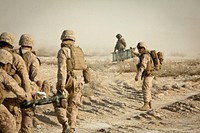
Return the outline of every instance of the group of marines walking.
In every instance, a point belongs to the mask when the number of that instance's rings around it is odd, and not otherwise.
[[[14,36],[9,33],[5,32],[0,35],[0,133],[31,133],[34,114],[33,108],[28,108],[24,109],[20,108],[20,103],[24,101],[30,101],[36,96],[37,92],[44,92],[48,96],[50,93],[50,86],[48,82],[41,80],[40,73],[40,67],[41,63],[39,59],[36,54],[32,51],[34,44],[34,40],[32,36],[28,34],[23,34],[20,38],[19,43],[20,49],[14,49],[15,41]],[[57,79],[57,93],[66,96],[57,103],[54,103],[55,112],[57,116],[59,122],[63,128],[62,133],[74,133],[76,126],[76,118],[78,114],[78,107],[81,103],[84,85],[90,82],[90,79],[86,79],[88,67],[84,59],[84,55],[82,51],[79,47],[74,47],[76,39],[73,30],[64,30],[61,36],[61,42],[60,49],[57,55],[58,64]],[[139,57],[138,71],[135,77],[136,82],[141,78],[143,81],[142,89],[144,97],[144,105],[138,110],[145,111],[151,109],[151,93],[152,81],[154,77],[153,71],[152,60],[149,54],[144,42],[139,42],[137,46],[138,52],[132,51],[132,53]],[[122,52],[126,47],[126,42],[119,33],[117,36],[118,40],[116,45],[114,51]]]

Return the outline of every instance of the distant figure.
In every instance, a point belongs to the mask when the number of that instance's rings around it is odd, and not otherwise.
[[[132,50],[133,54],[134,54],[139,57],[139,63],[137,65],[138,71],[135,77],[135,81],[138,81],[140,78],[143,79],[143,83],[142,88],[144,104],[139,110],[143,111],[147,111],[147,110],[151,109],[151,101],[152,99],[151,94],[152,82],[154,78],[154,63],[148,50],[147,49],[146,44],[143,42],[139,42],[137,46],[138,52],[140,53],[136,53],[133,51]]]
[[[114,49],[114,52],[119,51],[117,52],[123,51],[126,47],[126,43],[124,37],[123,39],[121,34],[117,34],[116,37],[118,39]]]
[[[124,51],[126,47],[126,43],[124,37],[123,39],[121,34],[117,34],[116,37],[118,39],[114,49],[114,53],[116,54],[117,60],[119,64],[120,70],[120,75],[124,69],[125,71],[125,65],[123,68],[122,64],[124,60],[123,57]],[[116,52],[117,50],[117,54]]]

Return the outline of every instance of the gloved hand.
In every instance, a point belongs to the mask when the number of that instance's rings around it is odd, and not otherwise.
[[[26,96],[24,100],[29,101],[33,99],[31,93],[26,93],[25,96]]]
[[[62,92],[62,93],[64,99],[68,99],[69,94],[67,90],[65,88]]]
[[[36,95],[42,99],[46,98],[46,93],[45,92],[37,91]]]

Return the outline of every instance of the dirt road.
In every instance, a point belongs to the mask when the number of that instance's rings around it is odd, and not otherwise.
[[[95,133],[99,132],[106,133],[172,133],[200,133],[200,77],[199,73],[191,75],[183,75],[159,77],[155,80],[154,80],[152,93],[153,101],[153,110],[142,112],[136,109],[142,105],[141,81],[137,82],[134,81],[135,72],[127,72],[120,74],[118,73],[116,64],[111,64],[106,66],[106,69],[93,69],[93,81],[90,85],[86,85],[85,90],[89,97],[84,97],[83,104],[80,108],[76,133]],[[34,133],[38,132],[47,133],[61,133],[62,129],[57,120],[52,105],[46,105],[37,107],[36,113]],[[55,88],[56,76],[56,65],[51,65],[43,65],[42,69],[43,77],[51,82],[53,88]],[[199,69],[199,63],[194,68]]]

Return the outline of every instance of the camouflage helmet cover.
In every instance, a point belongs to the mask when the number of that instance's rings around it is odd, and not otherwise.
[[[0,62],[3,64],[8,64],[8,63],[12,64],[13,60],[13,57],[11,53],[4,49],[0,49]]]
[[[116,36],[117,38],[121,38],[123,36],[121,34],[117,34]]]
[[[9,44],[13,47],[14,47],[14,39],[15,39],[14,35],[11,34],[6,32],[3,32],[0,36],[0,41],[5,42]]]
[[[29,34],[24,34],[20,37],[19,44],[19,45],[24,46],[33,47],[34,43],[34,41],[33,37]]]
[[[144,42],[140,42],[137,44],[137,48],[143,48],[147,49],[146,43]]]
[[[69,39],[75,41],[75,36],[73,31],[71,30],[64,30],[61,36],[61,40],[63,40],[61,41]]]

